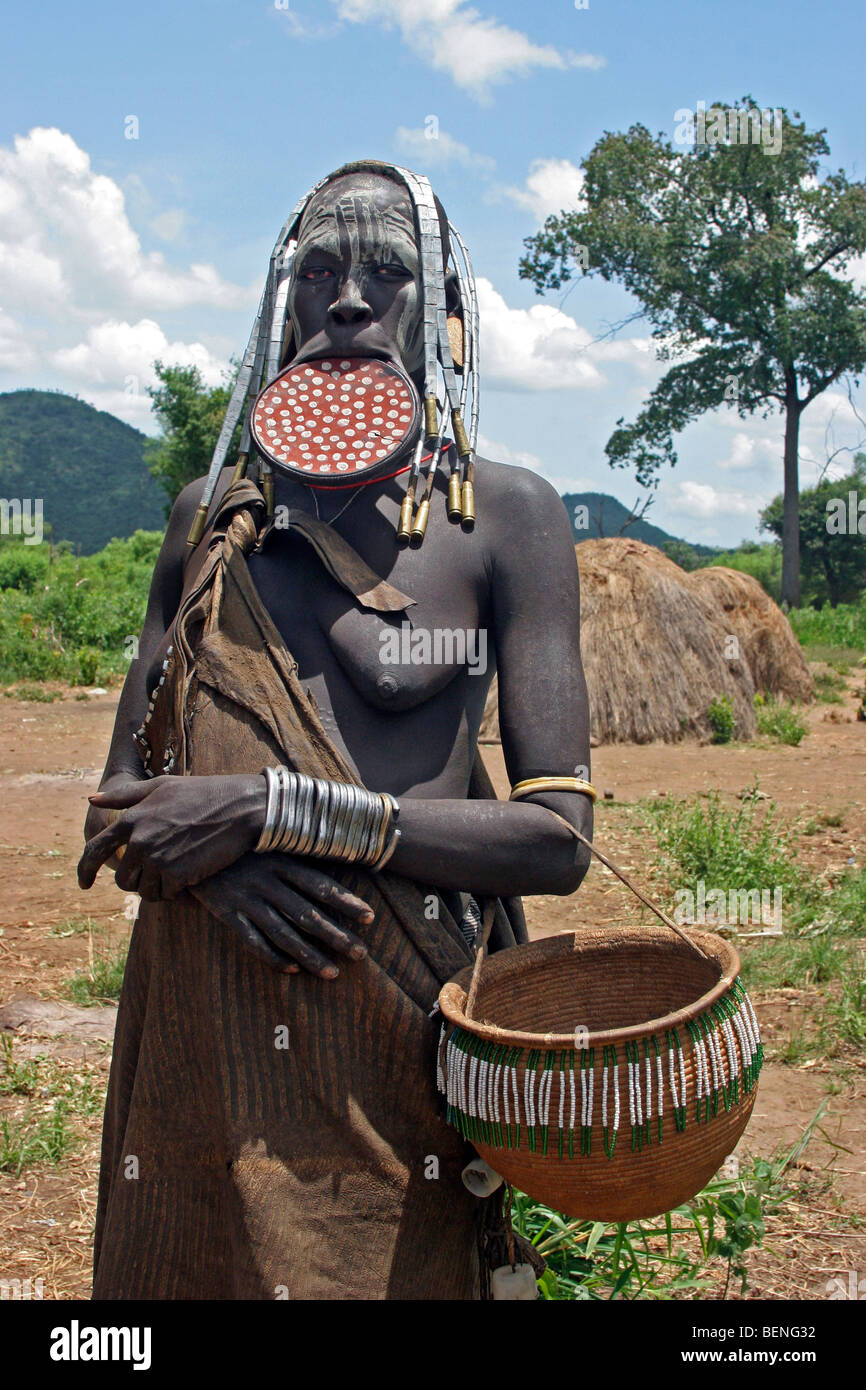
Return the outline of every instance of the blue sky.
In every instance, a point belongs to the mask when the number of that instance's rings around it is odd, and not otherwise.
[[[32,386],[63,388],[152,432],[147,394],[153,357],[195,363],[216,383],[229,356],[243,348],[274,236],[291,206],[325,172],[353,157],[392,159],[427,173],[472,252],[482,301],[482,438],[489,453],[539,469],[562,491],[590,487],[615,493],[629,503],[642,494],[629,473],[610,471],[602,449],[618,416],[633,417],[660,374],[639,321],[612,339],[599,337],[635,308],[625,293],[598,280],[580,280],[567,293],[540,298],[516,273],[523,242],[550,212],[579,196],[579,163],[602,133],[639,122],[672,136],[676,110],[752,94],[760,106],[797,109],[810,126],[827,126],[833,166],[866,177],[860,68],[866,32],[861,1],[767,3],[606,0],[519,5],[512,0],[308,0],[202,0],[198,3],[7,6],[0,31],[5,73],[0,98],[0,391]],[[722,411],[690,427],[679,439],[679,465],[663,474],[650,517],[673,533],[721,545],[756,534],[757,510],[781,484],[781,418],[742,420]],[[807,484],[834,448],[856,445],[865,436],[842,390],[811,405],[803,419],[802,474]]]

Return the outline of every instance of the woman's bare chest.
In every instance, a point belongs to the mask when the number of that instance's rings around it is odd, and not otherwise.
[[[416,603],[398,612],[382,612],[363,606],[332,577],[304,543],[288,541],[250,557],[250,573],[263,604],[288,647],[302,680],[323,683],[335,696],[347,684],[370,708],[397,713],[412,710],[436,697],[454,682],[488,685],[483,678],[492,668],[493,654],[488,645],[488,630],[472,571],[423,563],[419,554],[412,554],[407,565],[395,567],[387,579]]]

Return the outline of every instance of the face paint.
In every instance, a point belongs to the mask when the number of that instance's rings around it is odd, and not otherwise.
[[[423,316],[420,288],[420,267],[411,202],[397,186],[382,178],[364,181],[349,177],[336,180],[315,196],[303,219],[294,259],[288,306],[298,355],[354,352],[387,356],[413,375],[423,363]]]

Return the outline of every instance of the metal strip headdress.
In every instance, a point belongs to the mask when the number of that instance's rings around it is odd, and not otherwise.
[[[415,212],[420,251],[424,346],[424,424],[416,446],[398,526],[398,542],[420,544],[427,528],[432,491],[442,454],[446,424],[450,414],[455,450],[448,487],[448,517],[470,531],[475,522],[474,467],[477,436],[479,387],[478,356],[478,307],[474,276],[464,242],[450,221],[447,225],[451,244],[449,258],[458,283],[463,346],[459,386],[449,338],[445,282],[446,266],[439,215],[428,178],[397,166],[362,160],[337,170],[316,184],[295,207],[279,234],[271,255],[266,283],[188,538],[190,546],[198,545],[204,531],[209,508],[238,422],[244,418],[235,478],[244,476],[250,455],[250,412],[259,392],[279,374],[294,256],[301,219],[311,199],[326,184],[347,173],[367,171],[398,179],[407,189]],[[261,484],[270,516],[274,508],[273,466],[263,458],[258,463]],[[420,502],[416,502],[425,442],[431,450]],[[471,391],[471,415],[468,436],[463,419]],[[442,378],[440,419],[440,373]]]

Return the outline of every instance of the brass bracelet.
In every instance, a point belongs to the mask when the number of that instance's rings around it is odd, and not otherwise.
[[[513,801],[539,792],[575,792],[587,795],[594,804],[597,799],[597,791],[591,782],[581,778],[565,776],[527,778],[519,782],[512,788],[509,799]]]

